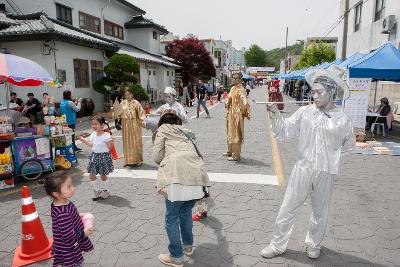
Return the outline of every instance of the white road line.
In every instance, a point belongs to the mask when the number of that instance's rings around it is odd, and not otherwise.
[[[214,173],[210,172],[208,173],[210,181],[214,182],[225,183],[259,184],[264,185],[278,185],[278,180],[277,176],[273,175],[251,174],[245,174],[223,173]],[[113,173],[109,174],[108,177],[113,178],[118,178],[143,179],[150,179],[155,180],[157,175],[157,170],[143,170],[121,169],[115,169]],[[86,172],[84,176],[90,176]]]

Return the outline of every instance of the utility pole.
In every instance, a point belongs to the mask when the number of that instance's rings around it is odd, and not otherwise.
[[[285,66],[284,73],[286,74],[287,67],[287,63],[288,51],[287,52],[288,48],[288,26],[286,29],[286,40],[285,51],[284,66]]]
[[[348,24],[349,5],[349,0],[344,0],[345,2],[345,7],[343,16],[344,16],[343,23],[343,27],[342,44],[341,59],[344,60],[346,59],[347,45]]]

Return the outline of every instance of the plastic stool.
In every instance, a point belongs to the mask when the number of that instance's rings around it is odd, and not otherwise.
[[[377,126],[377,134],[380,134],[380,129],[382,129],[382,134],[385,138],[385,123],[373,123],[371,126],[371,133],[373,134],[374,131],[376,126]]]
[[[74,148],[72,144],[65,147],[56,147],[55,150],[55,155],[61,155],[65,156],[66,160],[67,160],[73,164],[77,164],[78,162]],[[71,152],[72,150],[72,154]]]

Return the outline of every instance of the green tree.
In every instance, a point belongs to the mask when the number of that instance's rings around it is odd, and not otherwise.
[[[266,54],[265,50],[264,50],[257,45],[253,44],[245,53],[244,55],[246,63],[247,66],[258,67],[263,67],[267,66]]]
[[[310,67],[325,62],[331,62],[335,60],[336,56],[336,54],[333,48],[327,44],[322,42],[317,42],[319,43],[314,43],[309,47],[304,49],[300,56],[299,60],[295,67],[295,69],[300,69]]]
[[[110,59],[109,64],[104,67],[104,71],[106,75],[115,80],[120,82],[132,82],[136,84],[137,80],[136,76],[140,73],[140,64],[132,57],[128,55],[124,54],[114,54]]]

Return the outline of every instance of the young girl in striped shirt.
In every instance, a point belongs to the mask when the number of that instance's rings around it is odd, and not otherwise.
[[[82,253],[93,250],[93,246],[88,237],[92,232],[92,228],[85,229],[81,217],[75,206],[69,199],[74,195],[74,189],[71,177],[64,175],[59,176],[51,176],[45,180],[44,188],[45,188],[47,194],[52,197],[53,201],[51,205],[51,212],[53,239],[52,254],[54,259],[53,266],[74,267],[82,266],[83,260]]]

